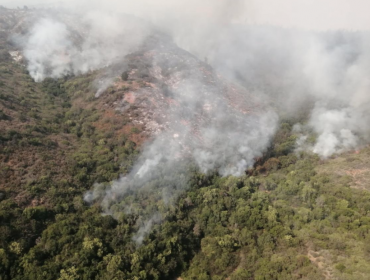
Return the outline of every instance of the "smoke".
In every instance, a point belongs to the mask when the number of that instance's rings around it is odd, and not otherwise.
[[[310,123],[315,129],[319,136],[316,143],[313,148],[313,152],[322,155],[323,157],[327,157],[335,153],[339,153],[347,150],[356,148],[359,144],[360,140],[357,135],[361,133],[361,130],[357,131],[358,123],[361,119],[356,113],[349,108],[347,108],[340,110],[329,110],[325,108],[316,107],[313,112]]]
[[[98,185],[90,192],[85,195],[85,201],[91,203],[97,200],[102,200],[103,211],[118,218],[124,213],[134,214],[140,217],[146,217],[138,221],[138,232],[134,239],[139,244],[150,230],[153,223],[153,219],[157,222],[166,216],[157,216],[174,203],[180,194],[189,187],[192,174],[189,166],[194,165],[203,173],[216,171],[223,176],[233,175],[238,176],[245,174],[246,169],[252,167],[256,158],[261,157],[268,146],[277,126],[277,115],[269,108],[241,88],[231,86],[217,77],[206,64],[198,60],[190,54],[179,49],[170,42],[164,47],[151,52],[150,58],[144,59],[145,55],[141,58],[141,64],[150,65],[147,71],[157,79],[166,84],[169,97],[176,105],[165,107],[163,111],[157,108],[167,124],[165,130],[144,147],[135,165],[130,173],[107,186]],[[152,88],[148,95],[163,99],[163,95],[157,96],[158,88]],[[166,79],[161,75],[168,71]],[[170,66],[171,71],[166,70]],[[147,200],[152,201],[148,205]]]
[[[366,74],[370,68],[369,60],[370,56],[369,47],[369,34],[365,33],[352,33],[340,32],[336,34],[329,34],[315,39],[311,44],[306,56],[304,71],[308,81],[311,86],[310,91],[315,102],[308,125],[311,126],[318,136],[317,141],[313,148],[313,152],[317,153],[324,158],[329,156],[356,148],[368,143],[370,139],[369,129],[367,125],[369,121],[370,97],[369,93],[370,87],[369,79]]]
[[[145,236],[151,229],[152,224],[160,222],[163,217],[159,213],[174,203],[178,197],[189,187],[192,174],[188,167],[193,163],[204,173],[216,170],[223,176],[233,175],[238,176],[245,174],[245,170],[253,166],[255,158],[262,156],[262,152],[267,148],[276,128],[276,115],[271,112],[266,112],[260,116],[244,116],[240,123],[224,120],[230,126],[223,129],[212,124],[200,128],[200,135],[194,136],[189,129],[172,128],[156,137],[153,142],[146,145],[132,171],[118,180],[110,183],[108,186],[96,185],[93,190],[85,194],[84,200],[91,203],[97,200],[102,200],[101,204],[105,213],[118,218],[124,213],[137,215],[139,217],[146,217],[138,221],[139,230],[133,239],[140,245]],[[176,129],[177,134],[172,133]],[[147,199],[152,203],[148,204]]]
[[[56,22],[49,19],[42,19],[35,25],[31,31],[31,35],[27,42],[27,48],[24,49],[24,55],[29,62],[28,67],[31,76],[37,81],[42,81],[47,74],[51,77],[56,78],[68,74],[71,70],[70,59],[66,56],[67,52],[71,47],[71,43],[68,39],[69,33],[65,25],[59,22]]]
[[[140,227],[137,232],[133,237],[133,241],[137,244],[142,244],[143,241],[147,234],[152,228],[153,224],[162,222],[162,218],[160,214],[159,213],[155,213],[149,220],[144,221],[142,225]]]
[[[166,118],[166,130],[158,135],[146,145],[131,172],[108,185],[95,185],[92,191],[85,194],[85,200],[89,202],[100,200],[104,213],[119,218],[123,213],[137,215],[138,232],[132,239],[140,244],[153,225],[163,219],[163,210],[169,207],[184,190],[188,188],[191,177],[188,165],[195,164],[199,170],[205,173],[215,170],[224,176],[233,175],[238,176],[244,174],[246,169],[253,166],[255,158],[262,156],[263,151],[267,148],[276,128],[277,116],[254,97],[249,95],[240,88],[230,87],[215,74],[208,65],[200,61],[190,54],[179,49],[160,35],[162,39],[154,46],[159,53],[146,63],[152,65],[149,71],[154,78],[162,81],[169,92],[170,98],[178,105],[164,108],[163,113]],[[25,57],[30,74],[37,81],[41,81],[47,77],[58,78],[68,74],[77,75],[104,68],[104,75],[95,82],[97,99],[128,64],[125,55],[142,48],[143,43],[147,44],[148,35],[157,34],[161,30],[172,36],[181,46],[201,56],[205,56],[219,39],[219,31],[225,29],[237,16],[245,1],[238,1],[230,6],[224,1],[213,2],[205,1],[199,4],[194,1],[163,2],[158,9],[158,3],[147,2],[137,10],[137,6],[123,3],[118,6],[124,6],[134,14],[146,18],[147,23],[130,15],[121,15],[104,10],[97,12],[95,4],[84,13],[54,13],[53,17],[47,16],[43,13],[26,35],[17,38]],[[161,75],[166,70],[169,76],[165,78]],[[156,13],[164,17],[153,17]]]
[[[142,22],[130,16],[122,17],[112,14],[108,14],[103,12],[89,11],[83,15],[77,14],[71,14],[55,13],[53,18],[48,14],[40,13],[40,18],[29,31],[27,35],[19,36],[15,39],[22,48],[29,72],[35,81],[39,82],[43,80],[47,77],[58,78],[68,74],[78,75],[106,67],[120,61],[129,53],[137,48],[143,41],[149,32],[149,27]],[[105,82],[103,87],[107,86]]]
[[[317,135],[316,143],[310,146],[302,141],[302,136],[297,146],[303,146],[324,158],[365,145],[370,142],[370,131],[368,127],[370,103],[370,85],[367,73],[370,69],[369,32],[348,32],[344,31],[322,32],[315,32],[264,26],[245,27],[237,26],[229,29],[218,46],[213,52],[211,63],[222,73],[232,79],[236,79],[251,91],[262,92],[269,98],[272,105],[283,115],[297,118],[303,112],[309,112],[309,120],[303,124]]]
[[[220,73],[247,88],[248,92],[236,87],[233,93],[216,74],[204,74],[209,72],[206,64],[166,42],[157,46],[157,55],[151,57],[149,73],[157,79],[163,81],[163,77],[156,69],[168,70],[170,74],[164,82],[177,106],[166,107],[162,113],[166,120],[166,129],[144,146],[141,155],[130,173],[107,185],[97,185],[85,195],[85,200],[91,203],[100,199],[105,213],[119,218],[123,214],[132,214],[142,218],[137,220],[138,232],[134,239],[139,245],[154,224],[165,218],[164,211],[189,185],[190,176],[189,164],[195,164],[199,170],[205,173],[215,170],[223,176],[241,176],[267,148],[276,129],[278,118],[276,113],[262,102],[263,98],[283,114],[294,116],[302,111],[309,111],[309,120],[300,127],[311,129],[318,137],[313,145],[305,141],[309,138],[303,132],[297,144],[300,148],[308,149],[324,158],[366,144],[370,141],[369,116],[370,103],[368,71],[370,67],[369,36],[366,32],[315,32],[264,26],[248,26],[244,24],[248,14],[249,2],[240,0],[230,3],[220,0],[180,1],[138,1],[134,3],[111,1],[110,5],[102,6],[100,1],[74,2],[75,14],[55,13],[53,17],[45,15],[32,27],[27,35],[18,38],[27,62],[28,71],[37,82],[47,77],[57,78],[67,74],[81,74],[104,68],[108,74],[98,81],[96,97],[101,96],[121,70],[126,68],[125,56],[138,49],[156,29],[169,34],[178,45],[200,58],[206,57],[210,64]],[[122,68],[113,69],[112,64],[119,64]],[[124,16],[116,11],[125,12]]]

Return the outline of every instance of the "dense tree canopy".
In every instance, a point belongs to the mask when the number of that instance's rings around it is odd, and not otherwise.
[[[35,84],[22,67],[11,63],[4,57],[0,63],[0,101],[9,111],[0,111],[1,128],[0,139],[1,184],[0,193],[0,279],[134,279],[228,279],[275,279],[279,280],[296,279],[367,279],[370,272],[370,193],[365,190],[351,189],[351,177],[320,171],[325,163],[314,155],[294,152],[296,139],[289,120],[283,121],[269,150],[244,177],[222,177],[217,174],[203,174],[189,166],[191,180],[188,187],[174,203],[164,206],[154,188],[130,197],[130,201],[140,205],[153,204],[151,208],[143,208],[143,217],[152,209],[160,211],[164,221],[154,225],[150,233],[144,236],[142,245],[138,246],[133,239],[142,217],[133,213],[123,213],[117,219],[103,214],[99,202],[89,205],[83,201],[83,194],[96,183],[106,184],[129,171],[139,151],[137,137],[141,127],[131,126],[127,117],[103,109],[99,101],[94,99],[90,87],[96,73],[57,80],[46,79],[42,84]],[[119,98],[127,89],[119,91],[112,90],[106,98]]]

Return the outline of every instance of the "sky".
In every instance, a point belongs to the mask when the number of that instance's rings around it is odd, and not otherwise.
[[[238,19],[248,23],[261,24],[265,23],[274,25],[300,28],[318,30],[331,30],[335,29],[358,30],[370,30],[370,18],[367,13],[370,9],[370,0],[241,0],[246,2],[241,13],[244,15]],[[0,4],[5,6],[14,8],[18,6],[28,5],[29,6],[45,3],[49,4],[62,1],[50,0],[0,0]],[[171,5],[176,2],[187,2],[184,0],[150,0],[151,4],[157,7]],[[124,1],[110,0],[104,2],[107,8],[107,2],[111,2],[114,7],[119,1],[121,6]],[[75,3],[84,1],[86,0],[64,0],[63,2]],[[89,6],[93,2],[98,2],[101,0],[89,0]],[[204,7],[198,11],[208,14]],[[228,0],[214,0],[214,3],[221,1],[230,1]],[[201,0],[197,3],[206,2],[209,0]],[[126,1],[131,3],[134,1]]]
[[[257,23],[267,23],[286,26],[310,29],[321,30],[344,29],[349,30],[366,30],[370,29],[370,19],[369,15],[370,4],[370,0],[259,0],[253,1],[255,19],[253,20]]]

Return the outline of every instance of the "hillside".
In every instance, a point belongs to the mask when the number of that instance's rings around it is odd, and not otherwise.
[[[23,32],[24,17],[29,11],[0,10],[1,35],[0,48],[0,279],[185,279],[244,279],[293,279],[367,279],[370,272],[370,195],[368,186],[369,148],[333,156],[325,161],[309,152],[296,152],[296,141],[299,136],[293,128],[296,121],[288,118],[279,120],[278,129],[267,150],[258,158],[254,158],[255,164],[240,176],[222,176],[216,168],[205,173],[189,159],[194,147],[207,150],[209,143],[202,130],[210,125],[222,133],[216,137],[217,145],[232,146],[247,141],[247,133],[238,142],[228,138],[228,131],[251,129],[268,106],[248,91],[220,76],[211,66],[178,47],[166,36],[160,33],[151,34],[140,46],[113,65],[79,75],[68,75],[58,79],[49,78],[36,83],[27,71],[25,59],[9,38],[16,32]],[[130,192],[110,209],[118,209],[119,215],[103,215],[104,201],[100,198],[90,204],[83,200],[84,196],[95,184],[104,188],[132,171],[136,161],[155,137],[164,134],[180,143],[181,150],[175,163],[182,167],[170,174],[179,185],[184,175],[189,176],[188,186],[172,197],[174,203],[166,203],[163,197],[169,174],[165,173],[145,183],[150,187]],[[163,216],[161,222],[154,222],[140,245],[134,239],[146,216],[157,211]],[[189,86],[196,85],[196,96],[189,96]],[[127,204],[140,211],[122,211]],[[246,119],[251,121],[245,126]],[[228,156],[229,150],[223,151]]]

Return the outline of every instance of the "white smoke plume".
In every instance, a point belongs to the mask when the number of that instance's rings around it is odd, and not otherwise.
[[[370,102],[370,87],[369,78],[367,74],[370,69],[369,33],[365,32],[334,31],[330,32],[315,32],[263,26],[242,27],[238,26],[230,29],[225,35],[222,42],[218,43],[218,48],[213,50],[212,62],[218,70],[232,78],[239,80],[250,90],[263,92],[270,98],[273,105],[277,107],[279,111],[292,116],[297,116],[302,111],[310,110],[310,117],[307,126],[317,134],[317,142],[309,149],[324,158],[339,153],[360,147],[370,142],[369,116]]]
[[[163,208],[168,207],[189,185],[189,176],[186,165],[193,162],[204,173],[216,170],[223,176],[244,174],[246,169],[253,166],[255,158],[262,156],[263,151],[267,148],[276,128],[277,120],[276,114],[260,103],[258,108],[239,108],[238,101],[229,100],[224,86],[215,73],[205,82],[205,72],[210,73],[207,65],[186,52],[178,49],[173,45],[163,42],[164,54],[154,58],[152,64],[163,69],[168,65],[173,65],[168,79],[173,101],[179,104],[178,108],[169,107],[165,113],[168,119],[167,130],[156,137],[152,142],[145,146],[139,159],[130,173],[111,183],[109,187],[98,185],[84,197],[88,203],[100,198],[105,213],[119,217],[120,213],[134,213],[148,218],[139,220],[137,235],[133,239],[139,244],[154,223],[160,220],[160,214],[148,215],[148,213],[159,213],[158,204]],[[103,68],[108,75],[96,83],[98,89],[95,97],[99,97],[119,73],[111,70],[113,64],[124,63],[124,57],[129,53],[136,50],[154,29],[164,30],[184,47],[202,56],[214,47],[214,43],[218,41],[218,31],[228,25],[239,11],[236,6],[242,5],[244,1],[236,1],[235,5],[229,6],[224,1],[208,6],[211,2],[207,0],[198,5],[195,1],[167,3],[158,10],[149,4],[162,15],[171,16],[157,19],[147,16],[152,22],[143,23],[131,16],[119,16],[115,13],[90,10],[83,15],[56,13],[53,19],[44,16],[30,29],[29,34],[18,39],[22,44],[24,54],[30,74],[37,81],[41,81],[47,77],[58,78],[68,74],[76,75]],[[150,190],[152,204],[143,206],[137,201],[137,197],[148,195],[146,190]],[[241,100],[249,99],[249,107],[257,104],[255,97],[244,95]],[[144,7],[137,15],[148,15],[148,7]],[[202,40],[207,33],[212,34],[207,41]],[[194,5],[199,7],[194,19]],[[154,22],[155,28],[148,27]],[[189,69],[181,70],[184,65]],[[192,32],[197,27],[197,33]]]
[[[267,107],[256,102],[254,97],[239,89],[242,96],[236,100],[235,92],[229,100],[224,84],[220,81],[216,82],[217,74],[210,74],[206,79],[203,67],[207,65],[187,53],[174,47],[166,47],[163,53],[153,56],[153,65],[149,72],[159,68],[165,71],[165,65],[171,63],[173,69],[166,81],[172,99],[176,102],[177,106],[169,107],[164,111],[167,122],[167,129],[145,146],[137,162],[130,173],[111,183],[107,188],[99,185],[85,195],[85,201],[92,202],[96,199],[102,199],[102,206],[105,213],[110,214],[118,218],[123,213],[134,213],[139,216],[151,213],[156,213],[172,204],[181,193],[188,188],[191,177],[188,171],[188,164],[195,164],[199,170],[205,173],[215,171],[224,176],[232,175],[237,176],[243,175],[247,169],[253,166],[256,158],[261,157],[268,146],[277,126],[277,115]],[[139,234],[140,238],[135,237],[135,241],[140,243],[145,235],[151,228],[153,216],[149,215],[147,219],[141,220]],[[145,201],[137,201],[137,197],[145,198],[149,195],[152,202],[149,206]],[[246,104],[242,106],[242,102],[247,100]],[[256,104],[261,108],[254,107]]]
[[[27,61],[27,67],[31,76],[38,82],[43,81],[46,77],[59,78],[68,74],[78,75],[106,67],[123,59],[123,57],[138,47],[143,41],[149,32],[148,26],[132,17],[127,16],[123,17],[118,15],[101,12],[89,11],[83,15],[77,14],[72,14],[54,13],[52,18],[48,13],[39,13],[40,18],[34,25],[25,36],[19,36],[15,39],[23,49],[24,56]]]
[[[66,26],[59,22],[54,21],[50,19],[42,19],[34,26],[30,32],[31,34],[26,44],[27,47],[24,50],[24,55],[28,61],[28,69],[31,76],[38,82],[43,80],[47,74],[51,77],[56,78],[68,74],[71,70],[71,62],[67,52],[71,49],[72,45],[68,37],[70,36]]]
[[[369,119],[370,99],[370,81],[367,74],[370,69],[369,35],[365,32],[315,32],[264,26],[248,26],[243,23],[248,15],[249,1],[238,0],[231,3],[222,0],[186,1],[140,1],[134,3],[113,1],[106,7],[101,5],[100,1],[75,2],[78,17],[65,18],[61,13],[40,20],[22,40],[24,52],[29,71],[36,81],[40,81],[46,77],[59,77],[69,73],[78,74],[105,67],[122,60],[128,54],[136,49],[155,28],[172,36],[177,44],[202,59],[206,57],[212,66],[230,79],[239,82],[256,96],[252,98],[268,99],[273,106],[287,114],[297,114],[303,109],[310,109],[310,117],[306,125],[317,134],[317,141],[310,149],[324,158],[369,143],[370,139]],[[222,175],[241,175],[268,146],[276,128],[277,115],[270,109],[257,109],[258,113],[246,114],[232,108],[217,90],[202,83],[203,74],[194,70],[191,79],[173,89],[174,100],[180,104],[181,110],[169,110],[166,114],[171,121],[166,132],[162,133],[146,146],[131,173],[112,183],[107,187],[99,185],[86,195],[85,199],[90,202],[101,198],[105,213],[116,215],[133,211],[139,215],[145,212],[158,213],[159,205],[170,204],[188,185],[188,174],[182,163],[189,159],[204,173],[215,169]],[[139,244],[152,225],[160,218],[155,215],[141,221],[139,233],[135,239]],[[155,190],[154,205],[144,206],[134,197],[146,197],[148,189]],[[205,121],[201,121],[194,136],[194,130],[182,123],[183,117],[192,124],[204,117]],[[96,96],[99,97],[112,79],[108,76],[101,84]],[[145,19],[145,24],[131,16],[121,16],[116,10]],[[173,81],[181,74],[173,70]],[[299,144],[305,146],[303,135]]]

